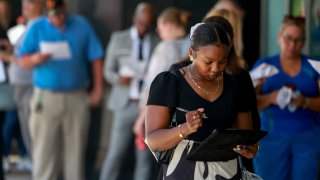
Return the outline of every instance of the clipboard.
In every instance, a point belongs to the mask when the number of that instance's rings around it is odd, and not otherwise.
[[[239,154],[232,150],[238,145],[245,145],[254,144],[267,135],[267,132],[262,130],[249,130],[227,129],[216,129],[202,142],[200,144],[196,149],[188,154],[187,157],[188,160],[199,161],[227,161],[236,158]]]

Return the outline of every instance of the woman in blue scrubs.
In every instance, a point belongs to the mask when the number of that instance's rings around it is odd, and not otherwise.
[[[319,156],[319,149],[316,148],[319,138],[314,131],[316,114],[320,111],[320,102],[319,89],[320,75],[311,65],[307,56],[301,54],[305,41],[305,25],[304,18],[298,17],[286,16],[278,34],[278,40],[280,47],[280,53],[274,56],[265,58],[258,60],[253,69],[264,63],[271,65],[278,70],[278,74],[262,79],[256,89],[257,92],[258,106],[260,110],[261,122],[261,126],[263,130],[267,130],[269,134],[259,142],[260,149],[255,159],[255,169],[256,173],[266,180],[315,179],[317,172],[317,159]],[[279,90],[286,86],[290,88],[295,96],[291,96],[290,104],[280,108],[279,103]]]

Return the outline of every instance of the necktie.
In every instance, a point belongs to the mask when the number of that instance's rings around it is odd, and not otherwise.
[[[143,37],[139,37],[139,45],[138,49],[139,61],[142,61],[143,59]]]
[[[139,61],[143,61],[143,37],[139,36],[139,45],[138,49],[139,49],[138,53],[139,57],[139,59],[138,57]],[[141,92],[143,83],[143,80],[139,80],[139,92]]]

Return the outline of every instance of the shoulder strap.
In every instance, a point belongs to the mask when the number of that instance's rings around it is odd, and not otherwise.
[[[177,127],[178,125],[176,118],[176,107],[173,107],[169,109],[170,113],[171,121],[169,126],[170,128],[173,127]],[[175,76],[178,82],[179,82],[179,80],[177,76],[177,70],[172,70],[174,71],[168,71],[171,73]],[[176,91],[178,91],[179,87],[179,86],[178,84]],[[176,101],[178,101],[177,98]]]

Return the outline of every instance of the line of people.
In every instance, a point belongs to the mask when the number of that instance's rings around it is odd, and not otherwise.
[[[13,34],[17,41],[13,44],[16,51],[9,51],[1,52],[1,59],[10,63],[9,74],[10,81],[14,86],[15,99],[19,113],[24,140],[28,147],[32,161],[32,179],[56,179],[62,173],[63,179],[84,179],[84,162],[87,133],[89,121],[89,106],[98,106],[101,101],[103,86],[102,67],[103,49],[94,31],[85,18],[67,12],[65,2],[61,0],[45,0],[45,17],[42,10],[42,0],[22,0],[23,10],[23,16],[27,19],[27,23],[20,31]],[[67,55],[61,56],[61,45],[65,47]],[[56,54],[52,53],[55,49]]]
[[[241,41],[237,32],[240,21],[233,11],[212,9],[204,23],[212,23],[209,17],[212,15],[223,16],[231,22],[233,27],[235,55],[228,55],[229,65],[224,68],[216,68],[209,71],[217,75],[222,72],[234,75],[240,96],[238,101],[248,103],[239,107],[245,108],[249,115],[238,115],[252,120],[252,126],[247,128],[261,129],[268,131],[269,135],[259,143],[261,150],[257,150],[255,145],[248,148],[252,154],[248,157],[253,157],[257,151],[257,155],[254,161],[254,171],[264,179],[300,179],[304,177],[311,179],[316,178],[319,153],[318,142],[313,138],[317,136],[316,119],[319,113],[319,72],[310,63],[307,57],[300,54],[305,40],[305,24],[300,22],[302,17],[292,17],[283,21],[278,38],[280,46],[280,57],[276,56],[272,62],[268,60],[261,60],[256,63],[255,68],[263,62],[274,65],[279,59],[281,63],[290,63],[281,65],[275,64],[278,69],[284,69],[285,73],[280,72],[266,77],[260,77],[258,86],[252,82],[245,62],[241,55]],[[143,80],[147,80],[144,87],[148,93],[150,85],[155,87],[146,96],[145,92],[141,95],[139,115],[134,127],[134,131],[139,139],[146,136],[150,148],[154,151],[163,150],[186,143],[180,136],[186,137],[191,132],[193,138],[195,132],[201,131],[204,122],[201,120],[196,123],[189,119],[189,112],[182,119],[179,127],[167,130],[170,114],[164,111],[163,106],[170,108],[177,105],[172,98],[189,99],[191,95],[187,94],[183,97],[179,94],[171,94],[176,91],[169,88],[175,88],[175,77],[168,73],[159,73],[168,70],[167,61],[173,63],[169,57],[161,60],[151,58],[149,67]],[[205,50],[199,50],[211,43],[215,45],[220,43],[222,36],[216,28],[216,32],[203,33],[210,37],[210,33],[219,34],[217,39],[206,40],[213,42],[205,42],[205,37],[197,42],[205,44],[199,47],[191,45],[189,52],[190,59],[175,65],[173,69],[182,68],[182,74],[189,82],[189,86],[193,87],[193,82],[196,86],[194,90],[199,94],[203,93],[196,88],[205,89],[205,94],[212,94],[206,89],[219,89],[220,85],[214,82],[211,88],[210,82],[201,82],[201,73],[205,73],[204,68],[193,54],[195,50],[209,59],[209,55],[205,56]],[[273,82],[267,78],[286,79],[286,82],[280,82],[280,87],[290,82],[295,85],[296,91],[300,91],[300,95],[288,97],[290,104],[296,107],[297,112],[290,112],[290,106],[284,108],[275,100],[282,95],[277,95],[278,89],[270,96],[266,94],[269,90],[264,87],[266,82]],[[168,179],[176,177],[189,179],[193,179],[195,174],[189,174],[185,172],[196,172],[192,169],[181,171],[184,166],[171,167],[170,164],[162,167],[161,172],[164,172],[160,178]],[[310,82],[300,86],[301,80],[295,75],[303,76],[305,70]],[[190,111],[191,117],[202,117],[203,108],[196,111]],[[280,153],[272,153],[281,145],[286,144]],[[160,14],[158,18],[158,31],[162,27]],[[280,142],[276,144],[275,140],[279,141],[280,137],[285,139],[286,143]],[[188,72],[197,79],[188,80]],[[247,154],[246,150],[240,148],[240,153]],[[121,55],[119,55],[120,68],[115,70],[121,69]],[[223,24],[223,28],[227,30],[227,25]],[[290,122],[283,124],[286,118]],[[307,117],[308,122],[301,121]],[[291,127],[296,130],[288,132]],[[157,48],[153,56],[157,56]],[[194,166],[187,163],[186,167]],[[197,123],[199,127],[192,127]],[[205,95],[200,96],[207,100]],[[176,158],[175,163],[181,160]],[[220,20],[214,20],[214,24]],[[304,88],[311,92],[305,92]],[[185,65],[190,68],[184,69]],[[167,49],[168,54],[163,55],[171,55]],[[191,104],[196,103],[195,99]],[[175,46],[175,50],[180,49]],[[106,62],[111,59],[106,58]],[[261,112],[261,122],[259,114]],[[278,162],[284,160],[282,164]],[[261,104],[270,102],[270,104]]]
[[[10,78],[13,84],[23,137],[33,162],[32,179],[56,179],[62,171],[64,179],[84,179],[84,151],[86,146],[89,115],[89,107],[99,105],[103,94],[103,76],[112,87],[107,107],[114,112],[109,147],[100,175],[100,179],[168,179],[173,178],[196,179],[202,177],[214,179],[219,177],[239,179],[238,163],[235,158],[225,162],[209,163],[185,161],[183,148],[174,152],[175,164],[160,165],[156,163],[149,148],[154,151],[164,150],[176,146],[189,148],[194,142],[203,140],[216,128],[260,129],[267,130],[269,135],[258,144],[239,146],[237,152],[250,159],[254,157],[254,169],[256,173],[264,179],[312,179],[316,178],[319,154],[319,144],[316,140],[320,132],[316,124],[320,109],[320,73],[311,65],[307,56],[301,55],[301,50],[305,41],[305,25],[302,18],[287,17],[282,24],[278,38],[281,50],[279,55],[258,60],[253,69],[265,64],[277,72],[271,75],[259,77],[257,85],[252,82],[242,52],[241,25],[240,10],[231,9],[220,2],[207,14],[202,23],[193,26],[188,36],[186,30],[190,17],[190,13],[174,7],[164,9],[157,18],[157,30],[159,37],[151,30],[156,16],[154,7],[149,3],[139,3],[134,13],[132,26],[128,29],[113,33],[104,56],[100,42],[90,24],[82,17],[67,12],[64,0],[46,0],[46,16],[42,16],[41,0],[23,0],[23,10],[28,22],[24,32],[14,46],[15,50],[12,54],[1,53],[1,59],[11,64]],[[168,130],[172,107],[183,106],[190,111],[186,113],[177,112],[178,126]],[[294,89],[289,92],[299,91],[298,95],[288,97],[289,103],[282,107],[280,97],[284,93],[279,93],[284,85]],[[54,53],[54,48],[62,49],[65,53]],[[203,120],[203,112],[210,118]],[[288,105],[295,106],[295,110],[291,111]],[[244,165],[250,168],[250,161]],[[170,68],[176,75],[168,72]],[[234,2],[225,0],[226,4]],[[144,142],[145,137],[149,147]],[[102,59],[105,55],[104,65]]]

